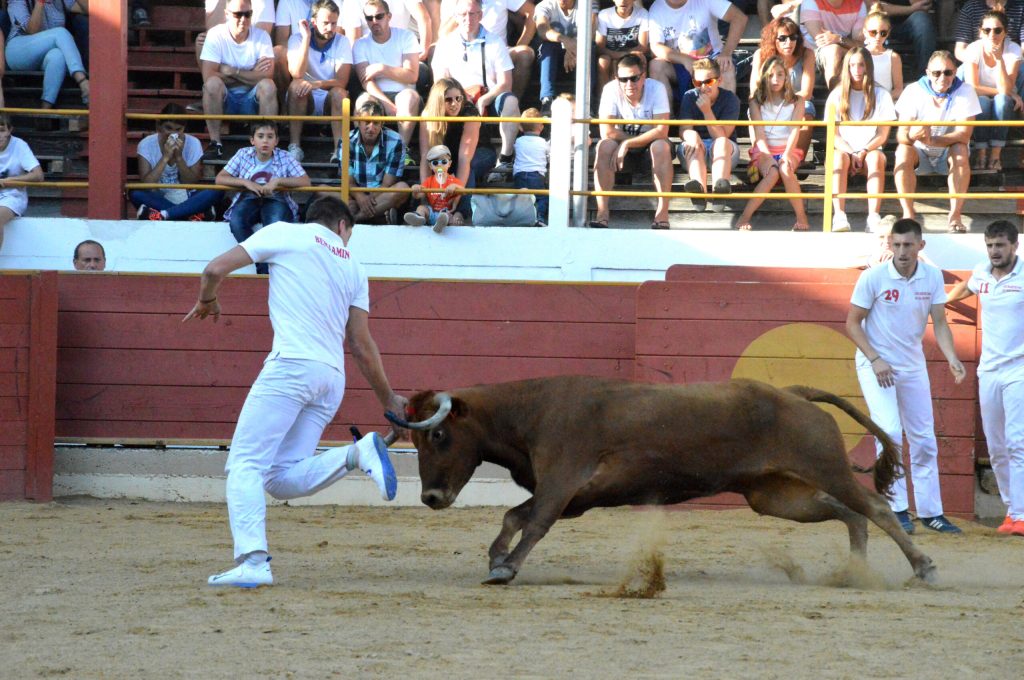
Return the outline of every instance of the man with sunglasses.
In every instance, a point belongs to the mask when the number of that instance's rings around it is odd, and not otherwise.
[[[720,87],[721,73],[717,62],[710,59],[702,59],[694,63],[694,88],[684,93],[679,116],[686,120],[705,120],[709,124],[700,126],[680,125],[681,143],[678,150],[681,164],[687,169],[690,179],[684,186],[684,191],[692,193],[706,193],[707,169],[710,163],[713,194],[720,195],[731,193],[730,179],[732,171],[739,159],[739,152],[734,125],[711,124],[720,120],[737,120],[740,112],[740,103],[736,94]],[[703,199],[693,199],[694,207],[699,211],[704,210],[707,202]],[[717,201],[712,208],[717,211],[724,209],[724,203]]]
[[[924,77],[905,88],[896,104],[897,117],[903,121],[951,121],[951,126],[898,126],[894,177],[897,190],[902,193],[914,193],[916,189],[916,175],[947,174],[950,193],[966,193],[970,183],[969,145],[973,128],[955,123],[973,120],[982,110],[975,90],[956,76],[956,64],[952,55],[948,51],[940,50],[931,54]],[[948,219],[949,233],[963,233],[967,231],[962,219],[962,210],[965,198],[951,198]],[[916,219],[912,198],[900,198],[904,218]]]
[[[204,113],[218,115],[223,113],[259,116],[276,115],[278,111],[277,90],[274,80],[275,59],[271,38],[267,32],[252,25],[253,10],[251,0],[228,0],[225,9],[226,23],[213,27],[208,31],[201,54]],[[207,160],[223,158],[224,153],[221,138],[221,119],[207,119],[210,140],[205,156]]]
[[[627,155],[648,150],[653,170],[655,186],[658,192],[671,192],[672,174],[672,152],[667,125],[651,125],[631,122],[620,125],[600,124],[601,138],[596,147],[594,169],[595,188],[599,191],[614,190],[615,171],[622,170]],[[667,120],[670,115],[670,104],[667,90],[659,81],[646,78],[646,64],[644,58],[635,54],[628,54],[620,59],[616,67],[616,79],[605,86],[601,95],[598,117],[602,119],[649,120]],[[607,228],[609,224],[610,198],[606,196],[596,196],[597,209],[595,219],[589,223],[591,228]],[[668,229],[668,198],[659,196],[656,213],[651,225],[651,229]]]
[[[422,100],[415,88],[419,71],[420,46],[410,30],[390,27],[390,9],[387,0],[367,0],[363,6],[364,17],[369,27],[369,34],[358,39],[353,49],[356,73],[365,92],[380,102],[389,116],[417,116],[421,110]],[[416,125],[415,120],[398,123],[399,132],[406,150],[410,148],[410,141]],[[407,156],[402,163],[406,165],[413,164]]]
[[[228,0],[204,0],[205,12],[205,25],[206,31],[199,33],[196,38],[195,54],[198,66],[202,67],[201,55],[208,31],[214,27],[225,22],[225,7]],[[274,31],[275,15],[275,7],[274,0],[252,0],[252,8],[253,12],[252,24],[271,35]],[[190,111],[194,110],[194,105],[187,107]]]

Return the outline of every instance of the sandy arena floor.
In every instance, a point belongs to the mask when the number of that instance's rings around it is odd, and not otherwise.
[[[547,677],[616,678],[1020,678],[1024,664],[1020,626],[1024,612],[1024,539],[1002,538],[986,527],[965,523],[965,537],[919,535],[916,542],[938,563],[940,584],[932,588],[908,581],[912,572],[891,540],[872,530],[868,571],[847,569],[847,534],[841,524],[804,525],[758,517],[748,511],[639,512],[627,509],[599,511],[557,525],[534,551],[511,587],[485,587],[486,549],[499,528],[501,509],[378,509],[333,507],[271,508],[270,531],[276,586],[252,591],[207,588],[206,576],[229,565],[230,541],[223,506],[72,499],[48,504],[0,503],[0,677],[139,678],[279,678],[360,677],[427,678]],[[609,597],[635,571],[639,555],[660,544],[667,589],[656,599]]]

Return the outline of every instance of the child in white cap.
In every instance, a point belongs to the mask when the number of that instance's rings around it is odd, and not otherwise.
[[[441,233],[449,223],[458,226],[463,224],[462,215],[455,210],[462,196],[456,193],[457,188],[464,186],[460,180],[449,172],[453,156],[447,146],[437,145],[429,149],[426,158],[433,173],[422,185],[417,184],[412,187],[413,199],[420,199],[421,203],[414,212],[407,212],[404,216],[405,223],[412,226],[421,226],[425,224],[431,224],[435,233]],[[425,192],[424,189],[443,189],[443,192]]]

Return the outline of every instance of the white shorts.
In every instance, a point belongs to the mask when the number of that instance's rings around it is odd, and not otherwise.
[[[15,215],[20,217],[25,213],[28,203],[27,191],[23,189],[16,189],[12,188],[0,191],[0,207],[5,207],[11,210]]]
[[[325,108],[328,92],[327,90],[321,89],[315,89],[310,93],[313,106],[312,115],[320,116],[325,115]],[[290,92],[289,94],[285,97],[290,97]]]

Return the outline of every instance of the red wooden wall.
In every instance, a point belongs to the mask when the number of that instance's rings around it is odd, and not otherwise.
[[[179,322],[195,300],[198,277],[106,274],[59,277],[60,302],[57,431],[58,438],[113,439],[230,439],[239,410],[271,344],[271,327],[267,317],[266,278],[238,277],[225,282],[220,295],[223,312],[220,322]],[[636,285],[459,282],[371,281],[371,330],[379,345],[392,386],[401,393],[566,373],[578,373],[629,378],[633,371]],[[348,424],[356,424],[364,431],[386,428],[382,410],[355,365],[346,365],[348,387],[343,404],[325,439],[348,440]]]
[[[56,347],[57,277],[55,273],[11,273],[0,273],[0,500],[25,499],[48,501],[52,496]]]

